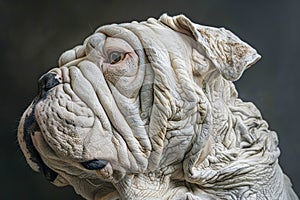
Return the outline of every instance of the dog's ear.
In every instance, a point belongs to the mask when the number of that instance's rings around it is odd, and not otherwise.
[[[205,26],[193,23],[188,18],[183,15],[180,15],[173,17],[164,14],[159,19],[162,23],[179,32],[190,36],[194,38],[203,49],[207,57],[220,72],[225,79],[233,81],[239,79],[245,69],[249,67],[262,57],[250,46],[241,40],[235,35],[231,32],[223,28],[217,28]]]

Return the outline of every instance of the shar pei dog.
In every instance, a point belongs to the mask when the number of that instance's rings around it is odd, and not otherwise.
[[[39,81],[39,93],[22,116],[18,130],[19,144],[31,168],[45,175],[47,179],[57,186],[71,185],[78,194],[87,199],[100,200],[118,199],[147,200],[163,199],[178,200],[201,200],[224,199],[228,200],[247,199],[293,200],[298,199],[292,188],[290,180],[282,171],[278,163],[279,152],[277,134],[269,129],[267,122],[263,120],[259,111],[252,103],[244,102],[239,98],[233,82],[239,78],[245,70],[261,58],[255,50],[231,32],[223,28],[215,28],[194,23],[182,15],[171,17],[165,14],[158,19],[151,18],[146,21],[107,25],[99,28],[80,45],[63,53],[58,61],[59,65],[42,76]]]

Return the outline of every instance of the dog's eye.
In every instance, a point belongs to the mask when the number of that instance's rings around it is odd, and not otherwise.
[[[124,59],[125,55],[124,53],[116,51],[112,51],[114,52],[109,53],[108,58],[109,60],[107,61],[111,64],[115,64],[119,62]]]

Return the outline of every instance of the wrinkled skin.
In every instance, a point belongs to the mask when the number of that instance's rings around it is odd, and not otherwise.
[[[101,27],[80,45],[62,54],[59,60],[59,67],[51,70],[41,78],[39,94],[23,115],[19,126],[18,135],[19,143],[28,163],[34,170],[42,173],[57,186],[72,185],[77,193],[88,199],[106,200],[111,199],[170,199],[174,200],[243,199],[298,199],[287,176],[284,175],[278,163],[279,150],[277,136],[275,132],[269,130],[259,111],[252,103],[246,103],[239,99],[235,88],[232,82],[240,77],[244,70],[256,62],[260,57],[254,49],[227,30],[203,26],[193,23],[183,15],[172,17],[164,15],[159,20],[151,19],[140,23],[136,22],[110,25]]]

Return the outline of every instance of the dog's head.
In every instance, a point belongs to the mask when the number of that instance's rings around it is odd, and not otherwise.
[[[260,57],[255,50],[224,28],[214,28],[193,23],[183,15],[172,17],[164,15],[158,20],[152,18],[140,23],[136,22],[103,26],[85,40],[83,44],[63,53],[59,60],[59,67],[51,70],[39,79],[40,92],[24,114],[19,125],[18,137],[21,148],[30,166],[36,171],[42,172],[56,185],[73,185],[76,191],[87,198],[108,195],[115,190],[115,186],[128,174],[143,174],[171,167],[180,172],[186,181],[194,182],[199,176],[199,168],[207,158],[213,148],[214,152],[220,146],[211,144],[221,144],[230,150],[230,144],[225,141],[229,136],[219,131],[228,132],[226,121],[222,121],[224,114],[219,110],[222,106],[220,102],[224,103],[225,110],[230,103],[234,107],[237,100],[232,81],[238,79],[246,68],[255,63]],[[222,101],[214,99],[215,92]],[[245,141],[236,136],[241,144]],[[214,118],[222,120],[217,122]]]

